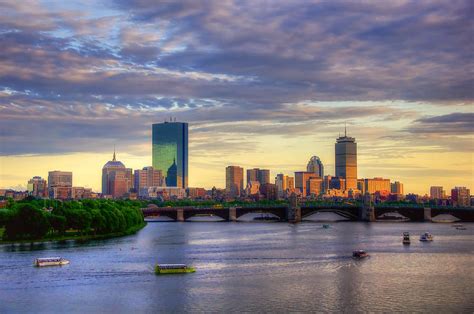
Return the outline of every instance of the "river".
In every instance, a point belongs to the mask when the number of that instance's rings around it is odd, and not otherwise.
[[[35,312],[120,313],[163,312],[282,312],[295,311],[354,312],[363,311],[474,312],[474,224],[464,224],[468,230],[457,230],[449,224],[423,223],[373,223],[345,222],[331,223],[330,229],[323,229],[321,223],[308,222],[292,225],[287,223],[173,222],[150,223],[135,235],[120,238],[88,242],[80,244],[75,242],[13,245],[0,245],[0,312]],[[153,264],[158,263],[190,263],[198,269],[195,274],[156,276],[153,272]],[[61,256],[70,260],[71,264],[61,267],[36,268],[32,266],[35,257]],[[351,259],[353,249],[365,249],[371,254],[370,258],[362,260]],[[419,235],[427,230],[434,235],[434,241],[429,243],[418,241]],[[412,236],[412,245],[402,246],[402,231],[409,231]]]

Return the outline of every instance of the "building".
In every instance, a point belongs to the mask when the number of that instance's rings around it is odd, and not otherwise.
[[[293,191],[294,193],[295,186],[294,181],[294,177],[290,177],[286,175],[282,174],[278,174],[275,178],[275,184],[277,187],[277,193],[279,198],[286,197],[284,196],[289,196]]]
[[[152,125],[152,164],[154,169],[161,171],[167,186],[172,187],[179,187],[184,189],[188,187],[188,124],[180,122],[165,122]]]
[[[433,199],[444,199],[446,198],[446,194],[442,186],[431,186],[430,189],[430,198]]]
[[[116,160],[116,155],[114,150],[113,159],[107,162],[103,167],[102,172],[102,195],[110,195],[114,198],[121,198],[125,196],[125,194],[129,193],[131,188],[133,188],[132,172],[132,168],[126,168],[122,162]]]
[[[231,197],[236,197],[240,196],[242,192],[244,187],[243,184],[243,168],[242,168],[238,166],[230,166],[226,167],[226,193]]]
[[[307,191],[307,186],[308,188],[307,181],[311,178],[320,178],[319,175],[313,172],[306,172],[303,171],[299,172],[295,172],[295,188],[299,190],[302,196],[305,197],[309,195]]]
[[[71,196],[72,199],[91,199],[92,197],[92,190],[91,188],[77,187],[72,187],[72,191]]]
[[[250,181],[247,185],[245,191],[247,196],[255,195],[260,193],[260,187],[261,185],[259,181]]]
[[[324,178],[324,167],[319,157],[317,156],[312,156],[307,165],[307,172],[312,172],[317,174],[320,178]]]
[[[346,182],[344,178],[335,176],[337,177],[331,177],[329,183],[329,189],[338,190],[346,190]],[[349,190],[348,188],[347,190]]]
[[[357,145],[355,141],[355,138],[347,136],[346,129],[344,136],[340,136],[336,141],[335,148],[335,176],[343,178],[345,181],[345,189],[350,190],[350,189],[355,190],[357,189]]]
[[[458,206],[466,207],[470,206],[470,190],[465,187],[455,187],[455,188],[451,190],[451,199],[453,203],[453,205]]]
[[[47,181],[38,176],[34,176],[33,178],[28,181],[27,188],[28,194],[34,197],[41,198],[49,197],[47,196],[49,195],[48,190]]]
[[[203,188],[196,188],[188,187],[186,190],[187,196],[188,198],[193,199],[204,199],[206,196],[207,191]]]
[[[161,170],[156,170],[152,167],[145,167],[141,170],[134,170],[134,189],[138,192],[143,188],[151,186],[164,186],[164,179]]]
[[[317,178],[311,178],[306,181],[306,190],[307,196],[318,196],[322,194],[323,192],[323,179],[319,177]]]
[[[142,197],[150,199],[154,199],[159,198],[165,200],[182,199],[186,197],[186,191],[184,188],[174,187],[152,186],[154,187],[148,187],[142,188],[139,192]]]
[[[277,188],[275,184],[267,183],[266,184],[260,185],[260,192],[264,197],[267,200],[276,200],[277,198]]]
[[[48,173],[48,189],[49,197],[55,199],[61,199],[63,200],[72,198],[72,172],[63,171],[59,171],[55,170]]]
[[[400,195],[404,195],[403,184],[397,181],[396,181],[389,186],[391,186],[390,193]]]
[[[251,182],[252,181],[257,181],[262,185],[267,184],[265,183],[270,183],[270,171],[267,169],[263,169],[255,168],[253,169],[247,169],[247,184]]]
[[[389,179],[385,179],[378,177],[371,179],[365,179],[364,181],[365,189],[364,194],[366,193],[373,194],[377,192],[384,192],[382,191],[390,192],[391,190],[390,180]]]
[[[357,189],[363,193],[365,193],[365,180],[363,179],[358,179],[357,182]]]

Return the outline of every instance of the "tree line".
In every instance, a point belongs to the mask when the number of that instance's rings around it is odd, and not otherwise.
[[[0,225],[5,227],[3,239],[8,240],[38,239],[64,235],[67,231],[72,229],[80,235],[102,235],[125,232],[130,229],[144,224],[143,215],[140,209],[143,206],[142,202],[123,200],[91,200],[71,201],[43,200],[28,199],[16,202],[9,201],[5,209],[0,210]]]

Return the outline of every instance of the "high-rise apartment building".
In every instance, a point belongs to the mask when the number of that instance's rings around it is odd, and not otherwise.
[[[345,181],[345,189],[348,190],[353,189],[353,190],[357,189],[357,145],[354,137],[348,137],[346,131],[345,132],[344,136],[340,136],[336,141],[335,148],[335,176],[343,178]]]
[[[126,168],[122,162],[116,160],[116,155],[114,151],[112,160],[107,162],[104,166],[102,170],[102,194],[106,195],[110,195],[114,198],[121,198],[133,188],[132,172],[132,168]]]
[[[295,188],[300,190],[302,196],[305,197],[309,195],[307,190],[308,186],[308,182],[307,181],[312,178],[320,178],[319,175],[313,172],[307,172],[302,171],[298,172],[295,172]]]
[[[470,206],[470,190],[465,187],[455,187],[455,188],[451,190],[451,199],[453,203],[453,205],[461,206],[465,207]]]
[[[388,192],[388,194],[391,190],[390,180],[378,177],[371,179],[365,179],[364,181],[365,189],[364,193],[375,194],[373,193],[380,192]]]
[[[238,166],[229,166],[227,167],[226,168],[226,193],[230,196],[232,197],[236,197],[240,196],[242,192],[244,187],[243,184],[243,168],[242,168]]]
[[[391,188],[390,192],[393,194],[402,195],[404,194],[403,189],[403,184],[397,181],[394,182],[390,184]]]
[[[275,184],[277,188],[277,194],[279,198],[283,197],[288,193],[286,192],[290,193],[294,191],[295,187],[294,182],[294,178],[283,174],[278,174],[275,178]]]
[[[446,196],[442,186],[431,186],[430,189],[430,198],[433,199],[444,199]]]
[[[257,181],[262,185],[267,184],[265,183],[270,183],[270,171],[267,169],[263,169],[255,168],[253,169],[247,169],[247,184],[251,182],[252,181]]]
[[[60,171],[50,171],[48,174],[48,192],[50,198],[59,199],[70,199],[72,196],[72,172]]]
[[[152,167],[145,167],[141,170],[134,170],[134,189],[140,194],[140,190],[146,187],[157,186],[164,186],[164,182],[161,170],[156,170]]]
[[[28,181],[27,188],[29,194],[34,197],[43,198],[48,196],[48,192],[47,181],[39,176],[34,177]]]
[[[312,156],[307,165],[307,172],[312,172],[318,174],[318,175],[320,178],[324,178],[324,167],[322,163],[322,162],[318,156]]]
[[[184,189],[188,187],[188,124],[180,122],[165,122],[152,125],[152,164],[154,169],[161,171],[167,186],[172,187],[179,187]]]

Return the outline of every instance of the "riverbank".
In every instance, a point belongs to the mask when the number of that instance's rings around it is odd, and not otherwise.
[[[91,235],[79,235],[76,233],[69,235],[48,236],[38,239],[33,239],[11,240],[4,240],[2,239],[4,228],[0,228],[0,244],[8,244],[31,243],[38,243],[49,242],[62,241],[73,240],[81,242],[93,240],[97,240],[113,238],[126,236],[134,234],[145,227],[148,224],[144,221],[143,223],[132,227],[122,232],[111,233],[107,234]]]

